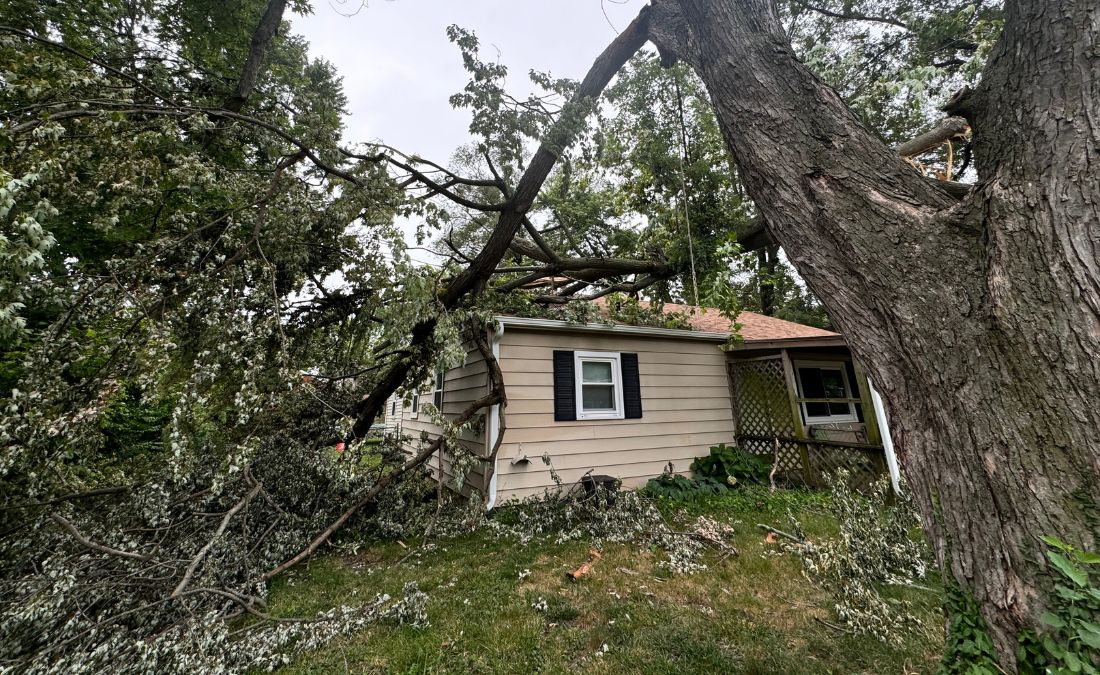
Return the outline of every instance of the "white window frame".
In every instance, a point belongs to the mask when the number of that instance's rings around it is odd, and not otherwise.
[[[576,420],[610,419],[625,419],[625,414],[622,382],[621,357],[619,352],[579,351],[574,351]],[[596,410],[586,412],[583,406],[583,361],[611,362],[612,384],[615,409],[611,410]]]
[[[845,361],[801,361],[797,360],[793,362],[797,391],[799,399],[806,398],[802,389],[802,383],[799,370],[803,367],[836,370],[840,371],[847,395],[846,398],[854,398],[853,390],[847,374],[847,366]],[[808,414],[806,402],[799,401],[801,412],[806,425],[858,422],[858,417],[854,402],[846,402],[850,412],[846,415],[812,416]]]
[[[438,413],[442,414],[443,409],[446,375],[446,370],[440,365],[433,374],[432,387],[432,405],[436,408]],[[438,394],[438,404],[435,402]]]

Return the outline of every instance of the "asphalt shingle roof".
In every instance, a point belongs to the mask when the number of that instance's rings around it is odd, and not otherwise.
[[[746,342],[788,339],[802,339],[826,337],[840,337],[839,333],[800,324],[753,312],[743,311],[738,315],[736,323],[741,324],[741,335]],[[678,312],[688,315],[689,324],[696,330],[710,332],[731,332],[733,323],[722,315],[715,309],[708,309],[694,306],[671,303],[665,303],[663,307],[666,313]]]

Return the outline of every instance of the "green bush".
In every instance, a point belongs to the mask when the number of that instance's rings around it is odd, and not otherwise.
[[[729,490],[726,484],[707,477],[688,478],[677,474],[663,474],[662,476],[649,480],[644,491],[648,496],[676,501],[693,501],[705,496],[723,494]]]
[[[695,459],[690,467],[696,477],[708,478],[732,486],[738,482],[749,482],[758,483],[766,480],[771,468],[769,464],[763,457],[749,453],[739,448],[722,443],[710,448],[710,455]]]

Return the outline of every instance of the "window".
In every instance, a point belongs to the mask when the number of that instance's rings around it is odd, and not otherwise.
[[[436,371],[433,384],[433,404],[437,411],[442,413],[443,409],[445,371],[442,366],[438,366]]]
[[[620,354],[612,352],[579,352],[574,352],[576,385],[576,419],[624,419]]]
[[[391,416],[396,415],[396,399],[394,399],[391,403]]]
[[[806,424],[816,424],[858,421],[855,405],[844,362],[795,362],[799,399],[803,418]]]
[[[419,399],[420,395],[419,392],[414,392],[412,396],[410,414],[411,419],[415,419],[418,417],[419,405]]]

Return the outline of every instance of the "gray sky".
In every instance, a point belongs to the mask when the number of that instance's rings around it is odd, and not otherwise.
[[[531,69],[550,72],[556,76],[581,79],[596,56],[616,35],[609,22],[622,30],[645,4],[645,0],[565,0],[369,0],[354,16],[346,16],[359,7],[359,0],[314,0],[314,15],[306,17],[292,16],[293,28],[310,42],[311,55],[331,61],[343,78],[351,115],[347,122],[345,141],[381,140],[405,152],[446,163],[454,149],[469,140],[467,111],[451,109],[448,96],[461,91],[467,80],[457,48],[449,42],[444,29],[452,23],[475,31],[481,41],[483,59],[497,59],[509,68],[510,93],[522,98],[533,90],[526,73]]]

